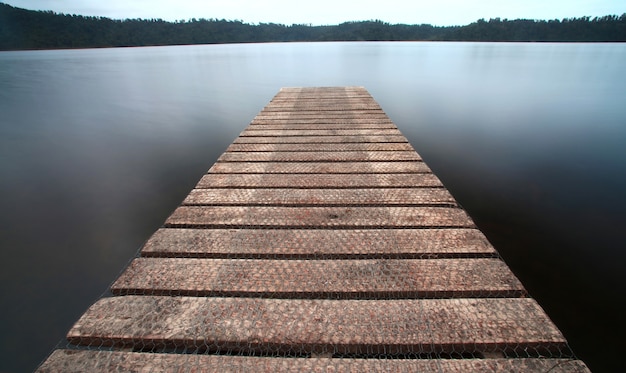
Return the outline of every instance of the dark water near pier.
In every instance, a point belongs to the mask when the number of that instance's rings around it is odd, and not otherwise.
[[[158,228],[220,154],[282,86],[365,86],[478,224],[532,294],[566,335],[576,354],[596,372],[624,370],[623,312],[619,305],[626,289],[626,44],[363,43],[231,45],[0,53],[0,372],[34,370],[84,310],[101,295],[152,232]]]

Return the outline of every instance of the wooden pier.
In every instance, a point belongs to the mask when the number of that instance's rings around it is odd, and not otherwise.
[[[102,298],[89,308],[67,334],[67,348],[57,349],[39,368],[40,372],[166,371],[171,372],[289,371],[385,371],[456,372],[485,371],[588,372],[584,363],[575,359],[562,334],[524,288],[468,216],[365,89],[360,87],[283,88],[233,143],[147,243],[110,289],[113,296]]]

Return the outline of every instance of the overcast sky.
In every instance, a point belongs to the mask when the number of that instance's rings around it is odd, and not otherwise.
[[[195,18],[214,18],[232,20],[241,20],[248,23],[314,24],[312,25],[337,24],[347,21],[354,21],[378,19],[392,23],[420,24],[425,23],[442,26],[469,24],[481,18],[534,19],[557,19],[586,16],[621,15],[626,13],[626,0],[315,0],[311,1],[307,0],[0,0],[12,6],[34,10],[50,10],[60,13],[107,17],[116,19],[137,18],[160,18],[171,21]]]

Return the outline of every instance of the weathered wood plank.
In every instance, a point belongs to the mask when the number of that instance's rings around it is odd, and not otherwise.
[[[356,94],[363,95],[367,94],[367,90],[362,86],[330,86],[328,87],[282,87],[279,91],[278,95],[291,94],[296,94],[303,95],[301,94],[319,95],[323,92],[323,97],[334,93],[338,93],[344,95]]]
[[[379,105],[371,96],[368,97],[368,92],[354,92],[354,94],[348,92],[336,94],[327,91],[328,95],[315,93],[310,94],[302,93],[297,95],[287,94],[283,92],[279,92],[270,102],[268,106],[284,104],[291,102],[295,102],[301,105],[312,104],[314,105],[319,104],[320,100],[316,100],[315,97],[323,97],[324,98],[323,102],[338,102],[359,103],[363,105]]]
[[[73,350],[58,350],[36,371],[40,373],[62,372],[69,373],[78,373],[91,372],[95,373],[124,372],[172,372],[218,373],[263,372],[335,372],[339,373],[356,372],[412,372],[435,373],[447,372],[452,373],[480,372],[581,373],[590,372],[582,361],[567,359],[451,359],[354,359],[320,358],[281,358],[263,357],[175,354]]]
[[[375,107],[368,107],[361,105],[357,105],[349,104],[345,105],[341,104],[335,104],[327,106],[311,105],[302,105],[279,108],[273,107],[268,107],[259,112],[255,118],[265,118],[276,117],[280,118],[295,117],[295,118],[302,117],[335,118],[355,118],[386,119],[387,117],[383,111]]]
[[[156,231],[145,244],[141,251],[142,256],[161,257],[232,258],[265,258],[269,259],[292,258],[335,258],[339,259],[358,258],[439,258],[462,257],[492,257],[497,255],[495,250],[481,232],[476,229],[374,229],[370,230],[348,229],[319,230],[315,229],[189,229],[163,228]]]
[[[307,143],[311,144],[322,143],[407,143],[407,139],[402,135],[378,136],[354,135],[356,136],[312,136],[266,137],[254,136],[246,137],[238,137],[233,143]]]
[[[432,207],[274,207],[246,206],[181,206],[174,211],[166,221],[165,226],[170,227],[192,227],[215,228],[246,227],[283,228],[311,227],[330,228],[376,228],[380,229],[395,228],[475,228],[474,223],[463,210],[456,208]]]
[[[270,102],[280,102],[288,100],[297,100],[302,102],[313,101],[322,97],[323,97],[329,100],[347,100],[349,101],[362,99],[370,102],[374,100],[370,94],[366,91],[354,91],[334,92],[326,89],[324,92],[319,91],[317,92],[313,91],[305,92],[279,92]]]
[[[371,152],[378,151],[384,151],[391,152],[398,151],[402,152],[407,151],[414,151],[413,147],[408,143],[357,143],[335,144],[322,143],[310,144],[275,144],[232,144],[227,148],[226,152],[291,152],[295,151],[306,152],[325,152],[330,151],[335,152],[350,151],[348,152],[361,151]]]
[[[303,104],[310,103],[315,103],[318,99],[323,98],[328,101],[361,102],[365,104],[375,101],[368,93],[361,92],[347,93],[336,93],[329,92],[322,94],[312,92],[312,93],[291,94],[279,93],[271,100],[271,103],[283,103],[293,101],[297,101]]]
[[[384,300],[316,300],[244,298],[129,296],[103,298],[90,307],[68,333],[67,338],[73,344],[85,346],[141,346],[148,351],[154,348],[183,347],[195,350],[257,352],[376,353],[447,352],[500,351],[506,349],[529,349],[540,348],[553,349],[566,348],[566,340],[533,299],[525,298]]]
[[[439,206],[458,207],[456,201],[445,188],[395,188],[387,189],[383,188],[365,189],[319,189],[277,188],[237,189],[193,189],[181,204],[186,205],[240,205],[297,206],[344,206],[348,205],[361,206]]]
[[[296,100],[291,95],[290,97],[278,94],[264,109],[270,108],[283,107],[291,108],[290,104],[299,107],[317,106],[324,107],[324,105],[333,106],[338,106],[338,110],[342,110],[347,107],[360,107],[373,108],[377,110],[381,110],[381,108],[375,100],[370,97],[369,100],[364,95],[358,95],[353,97],[332,95],[326,96],[323,101],[314,99],[313,97],[308,97],[305,95],[298,95]]]
[[[398,151],[394,152],[384,151],[351,151],[303,152],[294,151],[292,152],[279,152],[275,153],[265,152],[224,152],[217,161],[222,162],[321,162],[339,162],[356,161],[360,162],[375,161],[391,162],[394,161],[421,161],[421,157],[415,151]]]
[[[367,92],[361,92],[358,94],[344,94],[340,96],[331,94],[327,95],[319,95],[295,94],[297,95],[283,93],[279,93],[271,99],[270,104],[277,103],[275,104],[297,102],[305,104],[311,102],[315,103],[336,102],[347,102],[354,103],[371,104],[372,102],[377,103]]]
[[[379,104],[366,92],[345,92],[338,95],[328,91],[328,95],[324,94],[312,94],[302,93],[295,95],[284,92],[280,92],[270,100],[270,105],[294,102],[301,104],[314,103],[341,102],[360,103],[366,105],[370,105]]]
[[[266,106],[261,112],[262,114],[276,112],[284,113],[285,112],[309,112],[313,111],[323,113],[331,111],[334,112],[345,112],[372,113],[381,114],[382,110],[380,106],[376,104],[366,103],[358,103],[353,101],[341,100],[327,101],[324,105],[312,100],[308,103],[300,102],[274,102],[270,105]]]
[[[351,104],[357,104],[370,105],[377,102],[368,94],[340,95],[329,94],[329,95],[306,94],[292,95],[288,95],[279,93],[271,100],[269,106],[273,104],[282,104],[297,103],[301,105],[325,103],[338,103],[343,102]]]
[[[351,260],[283,260],[227,259],[151,258],[136,258],[111,287],[111,291],[116,295],[139,294],[143,295],[202,296],[237,296],[283,298],[383,299],[404,298],[518,297],[527,294],[520,282],[500,259],[373,259]]]
[[[250,124],[253,126],[276,125],[314,125],[318,124],[325,125],[343,125],[343,128],[350,128],[354,125],[358,126],[363,125],[373,125],[377,128],[387,128],[386,126],[392,125],[394,126],[389,128],[397,128],[390,119],[386,119],[376,118],[372,119],[364,118],[323,118],[308,117],[304,118],[274,118],[270,119],[264,118],[254,118]]]
[[[340,119],[345,118],[374,119],[382,119],[386,121],[388,117],[384,112],[372,110],[336,110],[332,111],[302,110],[296,111],[262,111],[253,119],[292,119],[290,118],[296,119],[300,118],[305,119],[314,117],[315,118]]]
[[[320,136],[397,136],[402,134],[398,129],[348,129],[344,129],[294,130],[253,130],[247,129],[241,132],[240,137],[297,137]]]
[[[246,129],[250,131],[261,130],[329,130],[346,129],[347,126],[351,129],[398,129],[392,122],[362,123],[353,123],[349,124],[343,123],[325,123],[309,124],[303,123],[299,124],[288,121],[282,124],[278,123],[275,121],[270,121],[271,124],[264,124],[268,121],[262,122],[252,122]]]
[[[441,182],[433,173],[407,174],[282,174],[238,174],[210,173],[203,176],[195,188],[301,188],[305,189],[320,188],[408,188],[431,187],[444,187]]]
[[[368,103],[374,101],[372,97],[367,93],[363,92],[347,93],[336,93],[328,92],[323,94],[315,93],[288,94],[282,93],[278,93],[271,101],[271,103],[281,103],[293,101],[297,101],[304,104],[309,103],[313,103],[322,98],[328,101],[336,101],[357,102]]]
[[[331,174],[379,174],[402,173],[429,173],[432,171],[422,162],[404,162],[400,161],[392,162],[370,161],[372,162],[247,162],[243,163],[235,162],[217,162],[209,169],[208,173],[251,173],[256,174],[260,173],[289,174],[318,174],[322,173]]]

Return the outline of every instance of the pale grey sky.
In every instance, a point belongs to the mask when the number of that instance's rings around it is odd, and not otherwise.
[[[248,23],[314,24],[312,25],[337,24],[342,22],[378,19],[391,23],[419,24],[424,23],[443,26],[469,24],[481,18],[487,19],[496,17],[512,19],[522,18],[533,19],[557,19],[586,16],[620,15],[626,12],[626,0],[384,0],[243,0],[43,0],[0,0],[12,6],[34,10],[50,10],[61,13],[108,17],[116,19],[137,18],[160,18],[170,21],[194,18],[214,18],[232,20],[241,20]]]

